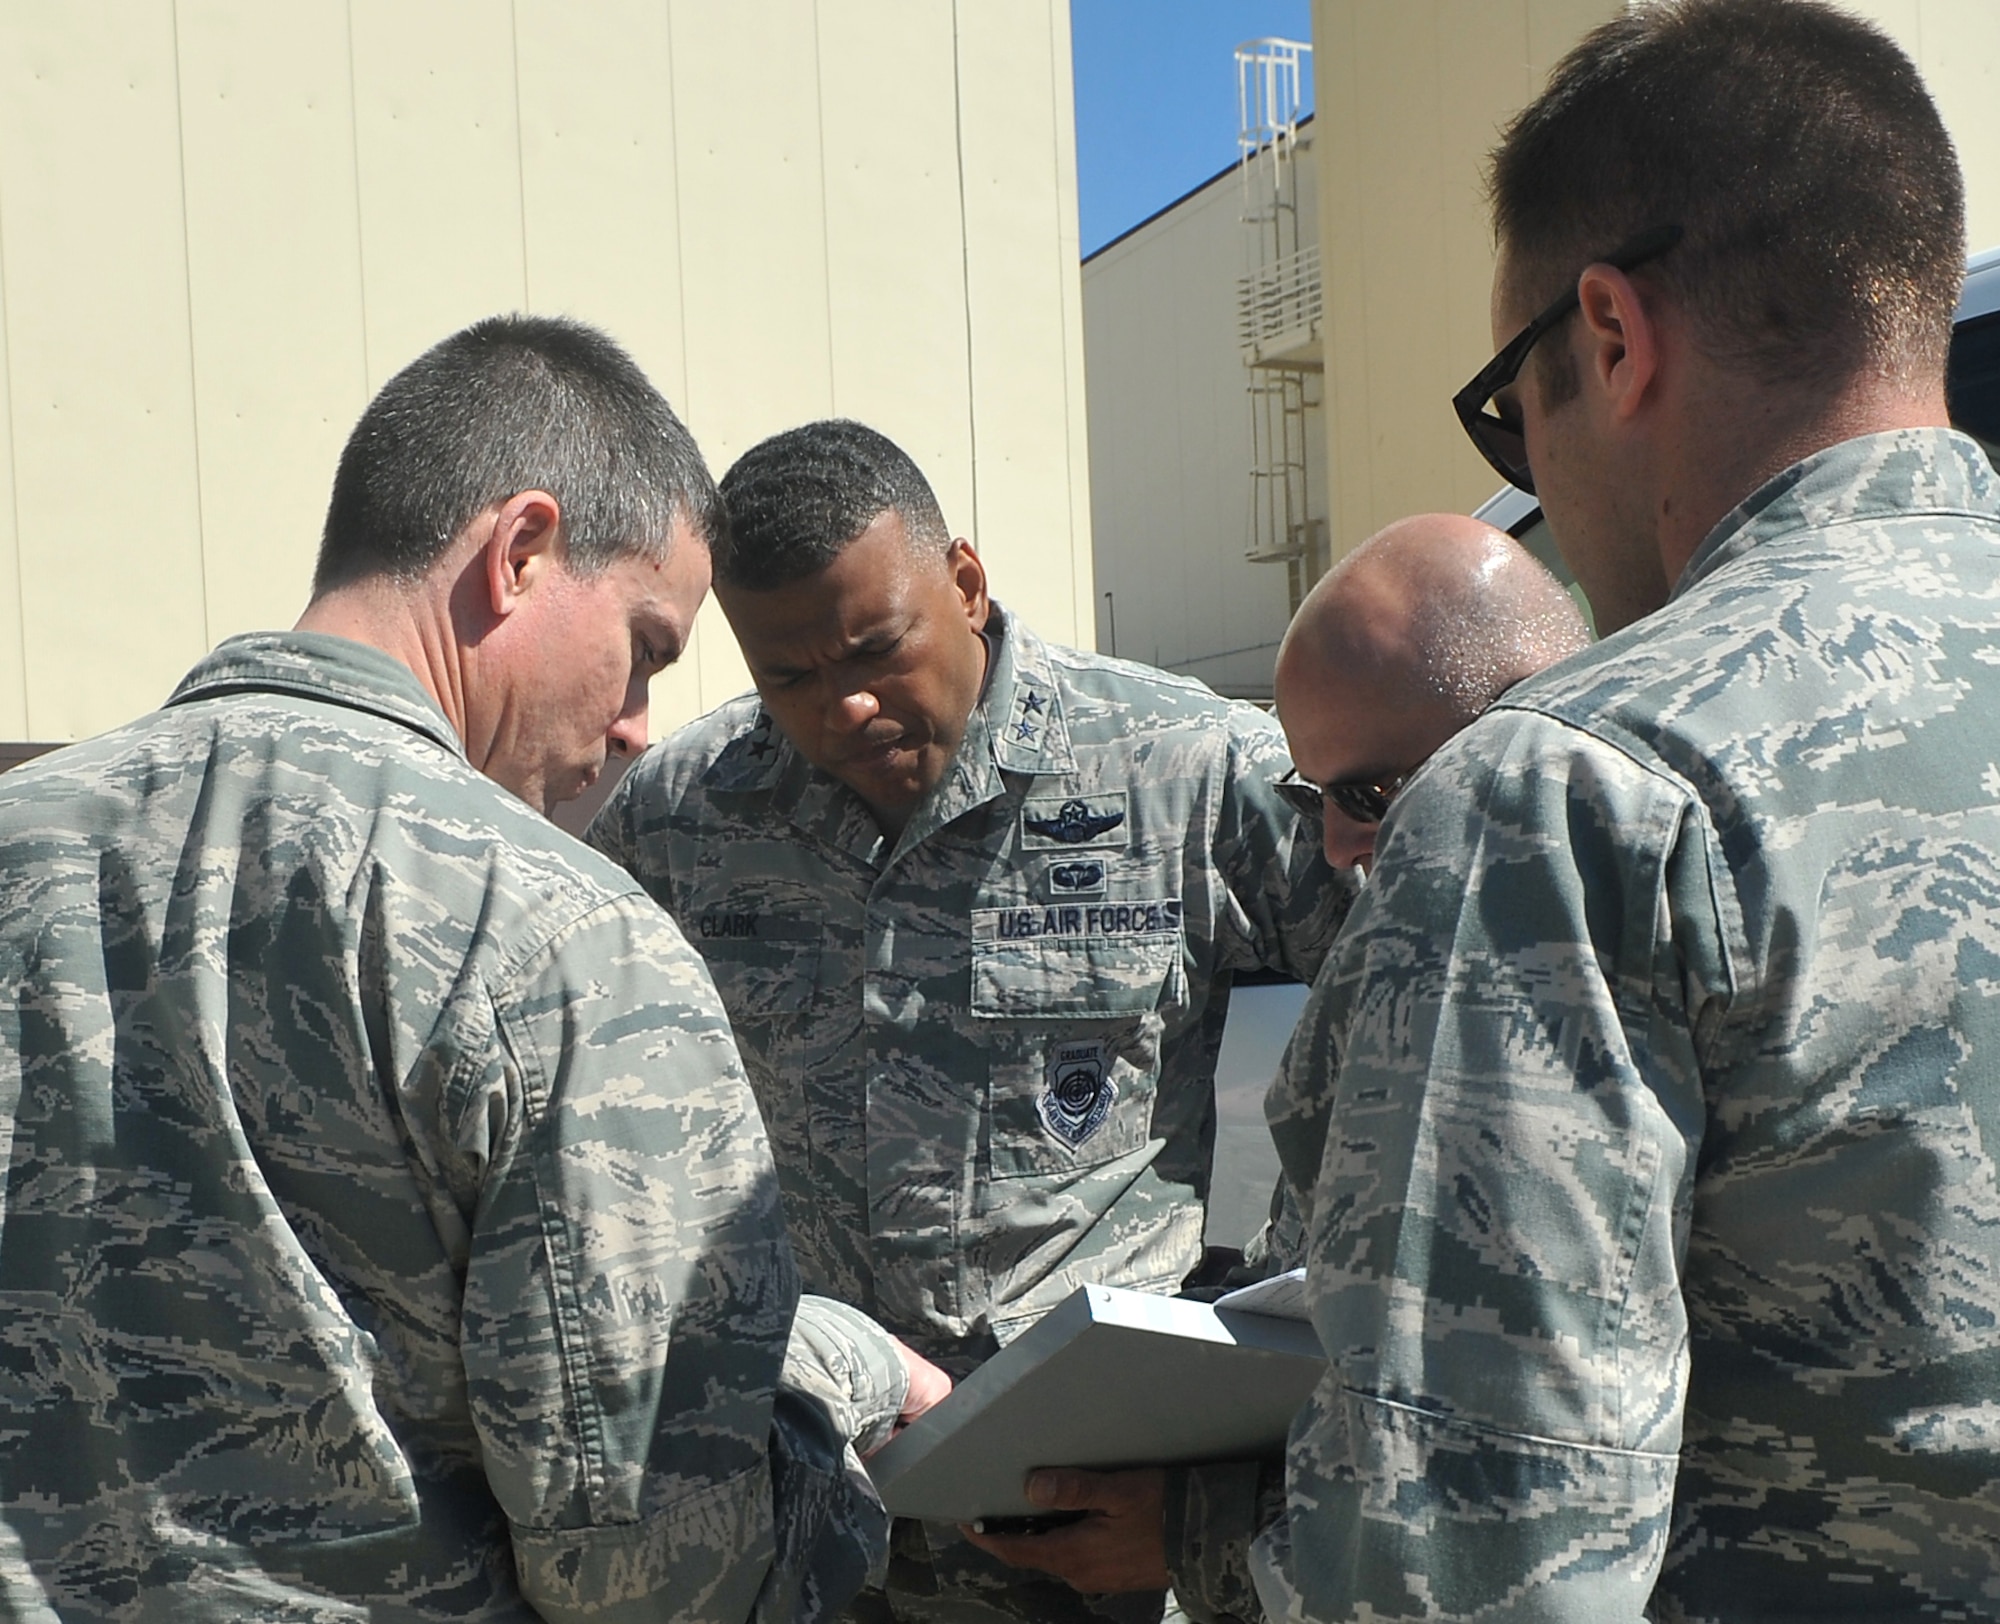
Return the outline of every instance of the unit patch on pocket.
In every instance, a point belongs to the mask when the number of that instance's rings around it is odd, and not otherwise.
[[[1104,1124],[1116,1095],[1116,1085],[1109,1073],[1105,1042],[1100,1041],[1060,1042],[1050,1051],[1045,1070],[1045,1084],[1036,1106],[1045,1128],[1075,1150]]]

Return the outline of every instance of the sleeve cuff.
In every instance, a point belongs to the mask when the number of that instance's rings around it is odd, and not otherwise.
[[[781,1377],[781,1387],[819,1402],[842,1438],[864,1454],[886,1442],[908,1394],[909,1372],[892,1337],[864,1313],[831,1299],[808,1295],[800,1298]]]
[[[1198,1624],[1261,1624],[1264,1614],[1251,1577],[1250,1548],[1262,1528],[1277,1519],[1284,1507],[1284,1467],[1281,1459],[1209,1463],[1167,1469],[1164,1537],[1173,1592],[1187,1616]]]

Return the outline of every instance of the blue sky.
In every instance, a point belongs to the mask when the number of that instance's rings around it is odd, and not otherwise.
[[[1268,35],[1310,41],[1310,0],[1071,0],[1082,253],[1089,254],[1235,160],[1238,117],[1234,49],[1239,42]],[[1314,104],[1309,76],[1301,91],[1307,110]]]

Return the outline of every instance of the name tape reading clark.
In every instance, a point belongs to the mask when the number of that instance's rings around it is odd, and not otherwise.
[[[1049,938],[1139,937],[1178,935],[1182,927],[1182,900],[1178,898],[1130,902],[975,909],[972,914],[973,940],[978,943]]]

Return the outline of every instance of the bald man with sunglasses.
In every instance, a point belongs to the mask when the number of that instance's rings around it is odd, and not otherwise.
[[[1296,767],[1278,787],[1302,814],[1320,824],[1327,860],[1337,867],[1372,865],[1376,834],[1394,798],[1431,754],[1515,683],[1588,646],[1589,632],[1573,598],[1533,556],[1504,533],[1462,514],[1425,514],[1396,522],[1362,544],[1314,587],[1287,630],[1276,664],[1275,703]]]
[[[1320,824],[1326,857],[1335,867],[1370,867],[1377,832],[1397,792],[1441,745],[1517,682],[1587,647],[1591,636],[1575,601],[1547,569],[1508,535],[1465,515],[1435,512],[1398,521],[1361,544],[1314,587],[1291,622],[1278,655],[1275,684],[1278,711],[1296,766],[1277,786],[1303,817]],[[966,1537],[1010,1562],[1051,1571],[1086,1593],[1171,1585],[1185,1615],[1202,1622],[1261,1616],[1248,1565],[1251,1539],[1277,1518],[1282,1498],[1282,1465],[1274,1460],[1112,1472],[1053,1470],[1033,1474],[1027,1494],[1053,1512],[1086,1512],[1084,1520],[1040,1534]],[[1252,1245],[1250,1272],[1280,1272],[1298,1261],[1297,1209],[1280,1191],[1271,1225]],[[1311,1021],[1309,1002],[1297,1046]]]

